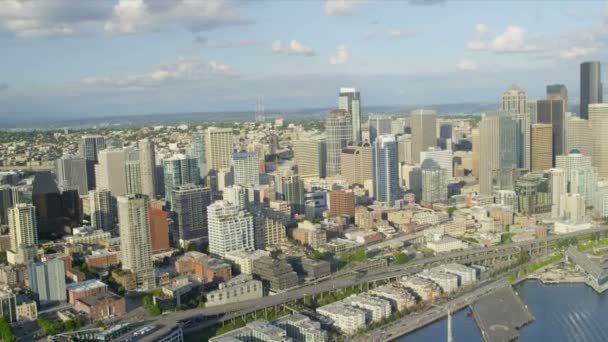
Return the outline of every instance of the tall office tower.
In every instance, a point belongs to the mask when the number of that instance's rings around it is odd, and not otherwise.
[[[138,144],[139,157],[141,180],[141,193],[148,196],[151,199],[156,198],[156,170],[155,147],[153,142],[146,138],[139,141]]]
[[[171,199],[171,192],[173,188],[181,185],[190,183],[195,184],[199,184],[200,178],[200,173],[198,167],[198,161],[190,156],[182,154],[176,154],[170,158],[163,160],[163,167],[165,191],[165,195],[170,203]]]
[[[480,133],[479,128],[473,128],[471,132],[472,152],[472,168],[471,172],[475,177],[479,178],[480,166],[480,153],[481,148],[480,139]]]
[[[341,162],[340,158],[342,149],[346,147],[349,141],[352,141],[352,125],[348,113],[343,110],[339,110],[331,112],[326,120],[325,127],[326,132],[327,162],[326,172],[327,176],[335,176],[341,174]]]
[[[608,177],[608,104],[590,104],[588,108],[589,122],[591,126],[594,143],[592,159],[593,159],[593,164],[596,168],[600,177]]]
[[[179,242],[183,246],[185,241],[194,240],[207,240],[208,235],[207,222],[207,214],[206,209],[211,203],[211,189],[207,187],[197,186],[190,184],[177,187],[172,189],[172,210],[174,213],[174,222],[176,226],[178,234]]]
[[[326,167],[327,157],[326,153],[327,149],[325,139],[307,138],[309,139],[298,140],[294,141],[292,146],[293,148],[294,160],[298,168],[298,174],[303,178],[324,178],[326,173]]]
[[[388,115],[383,115],[371,114],[368,119],[369,131],[370,137],[369,141],[373,143],[375,141],[376,137],[381,135],[392,134],[391,123],[392,125],[392,117]]]
[[[234,150],[233,145],[233,132],[231,128],[223,128],[209,127],[207,130],[205,151],[206,161],[206,171],[213,170],[218,171],[222,169],[230,168],[231,158]]]
[[[210,254],[222,257],[229,252],[239,250],[247,250],[252,251],[255,249],[254,242],[254,231],[252,215],[245,210],[238,209],[238,206],[225,201],[217,201],[207,207],[208,226],[209,234],[209,250]]]
[[[512,119],[516,122],[517,130],[516,143],[517,141],[517,157],[518,167],[530,170],[530,130],[531,120],[529,111],[528,100],[526,93],[516,85],[512,85],[509,89],[504,92],[502,96],[502,111],[509,112]]]
[[[568,112],[568,92],[566,86],[562,84],[553,84],[551,85],[547,85],[546,90],[546,99],[549,100],[554,100],[559,99],[563,100],[564,112]]]
[[[450,150],[442,150],[437,147],[430,147],[428,150],[420,152],[420,161],[421,165],[425,165],[425,161],[433,161],[439,167],[446,171],[446,176],[448,181],[453,178],[453,152]]]
[[[125,150],[121,149],[106,149],[98,152],[98,162],[95,166],[95,177],[96,189],[106,189],[111,191],[113,196],[119,196],[127,194],[127,180]]]
[[[304,183],[302,179],[297,175],[282,176],[282,189],[283,199],[291,205],[291,210],[292,214],[302,214],[305,212],[304,189]]]
[[[110,191],[105,189],[98,190],[91,190],[88,195],[90,215],[90,220],[91,224],[94,228],[106,231],[113,229],[115,220],[112,205],[112,196]]]
[[[232,154],[232,161],[234,176],[234,184],[244,186],[246,187],[251,186],[256,186],[260,184],[258,164],[258,159],[256,153],[239,152]]]
[[[139,158],[139,153],[138,149],[129,147],[130,148],[124,148],[125,160],[125,170],[126,178],[127,194],[141,194],[142,192],[141,166]]]
[[[8,219],[10,239],[10,249],[7,253],[7,259],[10,264],[27,264],[35,259],[37,251],[38,240],[36,214],[36,208],[29,204],[20,203],[8,210]]]
[[[201,132],[196,132],[192,134],[192,139],[191,148],[193,157],[197,159],[199,168],[200,176],[201,180],[205,178],[207,174],[207,169],[206,146],[206,130]]]
[[[15,197],[15,193],[16,189],[8,185],[2,185],[0,188],[0,225],[8,225],[8,210],[16,205],[18,202]]]
[[[561,99],[557,99],[553,100],[537,100],[537,123],[552,124],[552,132],[553,147],[552,162],[555,163],[555,157],[558,155],[562,155],[566,152],[564,151],[565,133],[565,116],[563,100]]]
[[[85,195],[88,191],[87,171],[86,160],[82,157],[70,155],[64,155],[59,159],[55,160],[55,173],[58,185],[61,189],[76,189],[80,195]]]
[[[446,139],[452,139],[453,129],[453,127],[451,123],[442,123],[439,128],[439,138]]]
[[[79,143],[79,155],[86,160],[87,174],[87,181],[89,190],[94,188],[96,179],[95,172],[95,165],[98,161],[98,152],[106,148],[105,139],[103,136],[97,135],[83,135]]]
[[[552,140],[553,130],[552,125],[548,124],[539,123],[532,125],[531,134],[531,171],[542,171],[550,169],[553,165],[553,157]]]
[[[136,194],[129,194],[128,196],[117,196],[118,218],[120,232],[121,256],[122,269],[130,271],[135,275],[138,288],[144,291],[150,290],[156,287],[155,280],[154,269],[152,261],[149,213],[149,199],[146,195]]]
[[[350,184],[355,184],[364,185],[366,180],[373,180],[373,150],[372,145],[366,141],[364,142],[352,143],[342,150],[341,157],[341,161],[342,177]]]
[[[575,149],[573,150],[567,155],[558,156],[556,160],[556,167],[560,169],[564,170],[565,176],[568,186],[568,193],[579,193],[585,197],[585,201],[589,207],[593,205],[597,191],[598,170],[592,165],[592,158],[585,156]]]
[[[480,168],[479,177],[480,193],[487,195],[492,195],[492,171],[504,168],[513,168],[517,166],[517,146],[516,137],[518,132],[516,123],[507,112],[496,112],[492,113],[483,113],[479,124],[480,138]]]
[[[391,130],[389,134],[400,135],[405,133],[406,119],[402,117],[398,117],[400,118],[394,118],[391,123]]]
[[[591,127],[588,120],[582,119],[578,117],[571,117],[567,119],[566,124],[565,147],[564,154],[574,149],[579,150],[584,155],[592,157],[593,155],[593,136]]]
[[[36,208],[36,218],[39,236],[45,238],[55,238],[65,234],[65,227],[76,227],[82,224],[82,213],[77,190],[66,190],[62,192],[58,188],[53,174],[49,172],[42,172],[35,175],[32,188],[32,203]]]
[[[412,145],[411,134],[403,134],[397,136],[398,148],[398,156],[399,162],[412,163]]]
[[[428,166],[424,165],[422,166],[421,175],[422,184],[421,193],[421,203],[434,203],[447,201],[448,197],[448,186],[447,171],[434,164]]]
[[[564,169],[554,168],[549,170],[551,181],[552,205],[553,203],[552,212],[552,218],[558,218],[562,211],[561,206],[561,196],[568,192],[567,187],[567,181]]]
[[[241,186],[237,185],[231,185],[233,186],[228,186],[224,188],[223,193],[223,200],[232,204],[237,205],[239,209],[246,209],[248,202],[247,189]]]
[[[339,98],[338,103],[338,108],[347,112],[350,119],[351,124],[351,128],[352,134],[348,140],[353,141],[361,141],[361,112],[360,93],[354,88],[340,88]]]
[[[383,135],[378,137],[374,143],[373,151],[374,183],[374,196],[377,201],[387,203],[391,205],[400,198],[399,177],[399,165],[397,153],[397,142],[395,137],[391,135]]]
[[[412,143],[412,161],[415,163],[420,163],[420,152],[425,151],[430,147],[435,147],[437,142],[436,115],[435,111],[420,109],[410,112]]]
[[[28,264],[28,282],[30,290],[36,294],[37,298],[41,305],[45,305],[51,303],[65,302],[67,300],[65,276],[65,265],[63,259],[55,258],[47,261]]]
[[[601,104],[603,101],[603,86],[601,80],[601,69],[599,61],[590,61],[581,63],[580,70],[580,117],[583,119],[589,119],[589,104]]]

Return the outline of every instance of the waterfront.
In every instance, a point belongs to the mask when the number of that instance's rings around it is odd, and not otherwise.
[[[582,341],[593,342],[608,341],[608,326],[603,322],[608,314],[608,298],[605,294],[601,295],[589,287],[583,284],[567,284],[547,285],[535,280],[530,280],[516,286],[516,290],[535,318],[535,320],[520,330],[520,337],[517,341],[529,342],[542,340],[555,341]],[[453,329],[454,341],[481,341],[481,335],[473,319],[466,316],[470,309],[464,309],[453,315]],[[447,323],[445,319],[434,323],[416,332],[403,337],[398,340],[404,342],[446,341]]]

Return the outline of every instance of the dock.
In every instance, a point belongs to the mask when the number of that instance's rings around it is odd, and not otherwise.
[[[507,342],[515,340],[519,337],[518,329],[534,320],[532,315],[511,286],[505,286],[481,298],[471,305],[472,312],[485,342]]]

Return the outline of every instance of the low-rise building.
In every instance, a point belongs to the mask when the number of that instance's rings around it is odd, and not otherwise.
[[[265,256],[258,259],[254,262],[253,273],[261,279],[265,287],[267,287],[270,291],[275,292],[283,291],[290,288],[297,286],[298,282],[298,277],[296,272],[294,272],[292,267],[284,260],[280,260]]]
[[[432,250],[437,253],[444,253],[467,248],[468,244],[460,240],[452,237],[448,235],[437,235],[426,243],[426,247]]]
[[[278,327],[273,325],[267,321],[262,320],[258,320],[248,323],[245,327],[237,329],[222,335],[209,339],[209,342],[224,342],[247,341],[283,342],[291,342],[295,340],[288,336],[286,331]]]
[[[35,301],[27,297],[21,295],[16,297],[16,317],[17,321],[33,321],[37,320],[38,316],[37,305]]]
[[[328,342],[328,335],[326,331],[321,328],[321,324],[301,314],[297,313],[279,319],[273,324],[285,330],[288,336],[292,338],[294,341],[303,342]]]
[[[261,250],[248,251],[246,250],[240,250],[238,251],[232,251],[225,254],[225,259],[231,261],[240,272],[242,274],[253,274],[253,263],[261,257],[265,256],[269,256],[269,252]]]
[[[92,227],[84,226],[86,227],[74,228],[73,231],[73,235],[65,236],[64,239],[67,243],[72,244],[83,244],[96,245],[101,244],[110,240],[111,238],[111,233],[100,229],[95,229]]]
[[[360,309],[346,305],[340,302],[333,303],[315,309],[317,313],[332,320],[334,326],[340,330],[343,334],[350,335],[354,334],[359,330],[365,327],[366,323],[366,312]]]
[[[453,263],[444,265],[433,268],[435,270],[456,275],[458,278],[458,286],[464,286],[469,285],[473,283],[477,280],[477,272],[474,268],[459,264]]]
[[[104,293],[108,291],[108,286],[104,283],[96,279],[91,279],[93,280],[89,280],[76,283],[71,283],[66,285],[66,289],[68,294],[68,302],[73,305],[75,304],[78,299]]]
[[[92,254],[85,256],[85,261],[88,266],[95,268],[107,268],[111,266],[119,264],[119,256],[117,252],[108,251],[104,249],[99,249],[101,250],[96,250],[92,252]]]
[[[127,291],[134,290],[137,288],[136,275],[132,272],[128,270],[116,270],[111,273],[113,279]]]
[[[109,292],[105,292],[92,296],[81,298],[76,301],[74,308],[90,317],[91,321],[100,321],[112,318],[120,317],[126,313],[126,307],[125,298]]]
[[[430,280],[422,278],[418,276],[406,276],[401,279],[399,283],[404,287],[412,289],[417,296],[423,301],[432,301],[441,294],[441,290],[437,284]]]
[[[441,288],[444,293],[450,293],[458,289],[458,276],[448,273],[432,270],[425,270],[425,271],[418,273],[418,277],[430,280],[434,282]]]
[[[370,289],[369,293],[375,296],[386,299],[390,302],[393,309],[397,311],[402,311],[415,305],[416,303],[416,299],[411,292],[404,287],[399,284],[395,283],[390,283],[371,290]]]
[[[262,281],[256,280],[250,275],[242,274],[226,282],[219,284],[219,289],[217,290],[208,292],[206,296],[207,301],[206,306],[208,307],[233,303],[254,299],[263,298],[263,290]]]
[[[373,322],[379,322],[391,316],[391,304],[388,300],[365,293],[357,295],[353,295],[347,298],[342,301],[344,304],[352,306],[360,309],[366,312],[366,320],[368,323]]]
[[[153,296],[154,303],[159,305],[164,310],[169,310],[179,306],[191,299],[192,299],[194,290],[197,285],[189,280],[187,276],[181,276],[171,280],[169,283],[161,287],[161,293]]]

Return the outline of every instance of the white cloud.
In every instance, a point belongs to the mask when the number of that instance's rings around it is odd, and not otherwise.
[[[528,52],[539,51],[538,47],[525,41],[524,37],[525,29],[519,26],[508,26],[505,31],[498,34],[493,37],[487,37],[491,32],[487,26],[483,24],[478,24],[476,27],[475,34],[473,40],[468,43],[468,48],[472,50],[498,52]]]
[[[599,49],[595,46],[590,47],[586,47],[574,46],[562,52],[561,57],[564,59],[575,59],[585,57],[590,55],[596,52]]]
[[[272,51],[277,54],[285,54],[295,56],[303,56],[310,57],[315,55],[314,49],[306,46],[300,42],[296,40],[292,40],[289,44],[284,46],[280,40],[277,40],[272,43],[271,48]]]
[[[324,10],[325,15],[332,16],[340,16],[351,15],[355,6],[359,4],[364,2],[364,0],[326,0]]]
[[[216,76],[227,77],[238,77],[237,73],[229,66],[218,62],[212,61],[205,65],[199,58],[193,58],[179,57],[176,62],[160,65],[142,73],[131,74],[121,77],[110,77],[106,76],[96,77],[86,77],[80,80],[83,86],[98,87],[140,88],[157,86],[169,82],[198,81]]]
[[[410,30],[390,30],[385,33],[386,37],[393,38],[407,38],[414,37],[417,33],[417,32]]]
[[[462,71],[474,71],[478,70],[478,66],[476,62],[472,60],[468,59],[463,59],[459,61],[457,65],[457,68]]]
[[[334,56],[330,56],[329,63],[333,65],[338,65],[346,63],[349,60],[350,56],[348,49],[346,45],[342,44],[343,45],[339,45],[336,49],[336,52]]]

